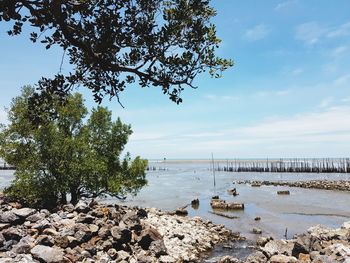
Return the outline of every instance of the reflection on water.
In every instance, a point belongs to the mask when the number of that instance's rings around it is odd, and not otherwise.
[[[169,211],[190,204],[192,200],[198,198],[200,203],[198,208],[194,209],[188,206],[189,216],[199,216],[211,220],[215,223],[224,224],[229,228],[253,239],[257,237],[251,231],[253,227],[261,228],[264,235],[270,235],[280,238],[284,236],[286,229],[289,238],[296,233],[301,233],[311,226],[317,224],[323,224],[335,228],[345,221],[350,220],[350,193],[346,192],[311,189],[293,188],[278,186],[271,186],[251,187],[247,185],[234,185],[233,180],[288,180],[293,181],[322,179],[337,180],[349,180],[349,176],[345,174],[291,174],[285,173],[281,174],[275,173],[234,173],[216,172],[216,188],[213,187],[213,176],[209,168],[211,164],[203,162],[166,162],[154,164],[158,167],[167,168],[161,171],[148,171],[147,176],[149,184],[135,197],[130,197],[126,200],[125,204],[147,207],[155,207]],[[245,203],[245,210],[226,213],[240,218],[230,219],[211,214],[210,200],[212,195],[218,195],[225,200]],[[0,171],[0,188],[9,184],[13,177],[11,171]],[[235,197],[228,194],[227,190],[236,186],[239,195]],[[291,194],[286,196],[277,196],[277,190],[290,190]],[[115,199],[107,199],[106,202],[115,202]],[[261,217],[260,221],[253,220],[257,216]]]

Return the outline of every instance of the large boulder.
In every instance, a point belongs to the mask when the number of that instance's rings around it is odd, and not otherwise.
[[[48,263],[59,263],[63,262],[63,257],[64,255],[63,250],[60,249],[55,247],[51,247],[40,245],[38,245],[33,248],[30,251],[34,258],[40,261]]]

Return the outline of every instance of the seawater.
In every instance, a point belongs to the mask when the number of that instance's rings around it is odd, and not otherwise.
[[[234,185],[233,180],[269,180],[273,181],[280,180],[294,181],[307,180],[349,180],[349,174],[277,173],[247,173],[215,172],[216,186],[213,185],[213,174],[210,168],[210,162],[194,161],[163,161],[150,163],[150,166],[155,166],[163,170],[147,171],[148,185],[141,190],[137,196],[129,196],[122,204],[146,207],[155,207],[169,212],[189,204],[192,200],[198,197],[200,204],[197,210],[188,205],[189,216],[199,216],[218,224],[223,224],[234,231],[239,232],[253,241],[257,236],[251,233],[253,226],[262,229],[264,235],[270,235],[276,238],[283,238],[287,228],[287,237],[290,238],[295,234],[304,232],[313,225],[320,224],[332,227],[337,227],[345,221],[350,220],[350,193],[346,192],[326,190],[293,188],[278,186],[270,186],[252,187],[248,185]],[[215,215],[211,213],[210,200],[213,195],[217,195],[228,201],[242,202],[246,205],[244,211],[230,211],[225,214],[239,217],[235,219],[230,219]],[[0,171],[0,189],[10,184],[13,177],[13,171]],[[226,190],[236,187],[239,195],[235,197],[228,194]],[[277,196],[277,190],[290,190],[291,194],[286,196]],[[112,198],[102,200],[107,203],[122,202]],[[261,217],[260,221],[253,220],[257,216]]]

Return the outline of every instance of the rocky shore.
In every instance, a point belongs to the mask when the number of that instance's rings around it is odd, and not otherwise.
[[[244,181],[234,181],[234,183],[239,184],[249,184],[253,186],[259,186],[264,185],[271,186],[286,186],[293,187],[310,188],[328,190],[350,191],[350,181],[340,180],[322,180],[300,181],[256,181],[246,180]]]
[[[239,239],[239,236],[235,235],[221,225],[217,225],[199,218],[191,218],[165,213],[155,209],[132,208],[118,205],[104,205],[91,201],[81,201],[75,206],[68,204],[53,212],[44,209],[38,210],[22,207],[17,203],[10,203],[5,200],[4,196],[0,196],[0,263],[21,262],[29,263],[40,262],[56,263],[61,262],[177,262],[200,262],[204,252],[209,251],[217,244],[228,240]]]

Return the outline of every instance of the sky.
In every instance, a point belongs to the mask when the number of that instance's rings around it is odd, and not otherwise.
[[[212,152],[215,158],[266,158],[295,157],[350,157],[350,1],[346,0],[267,0],[263,1],[241,0],[212,0],[211,4],[217,11],[217,16],[213,20],[222,43],[216,55],[234,60],[235,66],[226,71],[221,79],[214,79],[204,73],[195,80],[196,89],[187,88],[183,93],[184,102],[179,105],[174,104],[158,89],[153,87],[144,89],[134,86],[128,87],[120,98],[125,108],[121,107],[116,100],[104,100],[103,105],[112,109],[114,118],[121,117],[122,121],[131,124],[134,132],[126,148],[133,156],[140,155],[145,158],[153,159],[164,158],[172,159],[201,158],[210,158]],[[62,51],[57,48],[46,51],[44,46],[31,43],[27,36],[9,38],[6,33],[10,26],[2,23],[0,27],[0,123],[7,123],[5,107],[9,106],[12,98],[19,95],[21,87],[28,84],[35,84],[41,76],[51,77],[58,72],[60,66]],[[90,93],[84,91],[84,97],[89,108],[96,106]],[[70,68],[66,61],[62,67]]]

